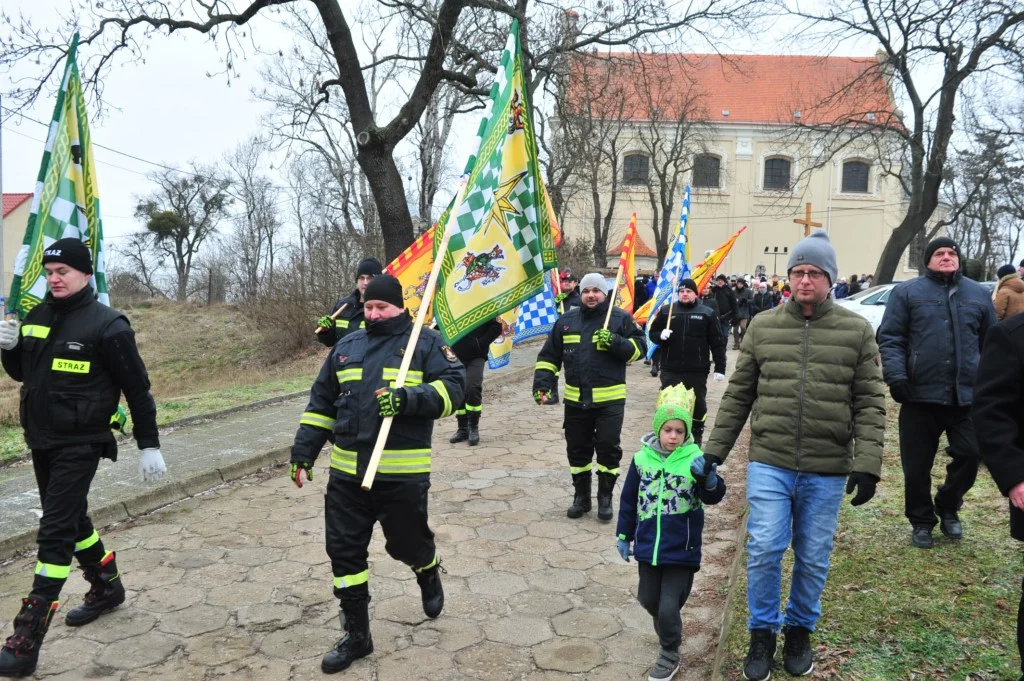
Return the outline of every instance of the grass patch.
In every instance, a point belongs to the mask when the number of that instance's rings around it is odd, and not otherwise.
[[[844,499],[827,585],[822,600],[823,616],[812,639],[816,649],[814,679],[976,681],[1016,680],[1021,675],[1015,649],[1016,612],[1021,578],[1020,546],[1009,537],[1007,504],[983,467],[960,515],[966,532],[963,541],[955,545],[935,530],[936,547],[928,552],[910,546],[910,526],[903,514],[903,477],[899,461],[897,407],[890,400],[882,478],[876,497],[866,505],[855,509]],[[745,569],[739,572],[733,605],[733,620],[727,638],[723,679],[738,679],[748,643]],[[941,447],[933,473],[933,490],[944,478],[945,457]],[[782,668],[781,639],[772,678],[790,678]],[[784,576],[791,574],[791,552],[787,552]],[[783,595],[788,594],[788,579],[784,578]]]
[[[169,301],[153,301],[124,309],[132,324],[141,354],[146,363],[158,409],[158,425],[243,405],[309,388],[327,352],[313,340],[314,321],[310,326],[310,344],[307,350],[285,361],[271,362],[260,349],[264,347],[259,331],[240,308],[228,305],[203,306]],[[18,422],[18,384],[0,372],[0,464],[20,459],[27,453],[22,432]]]

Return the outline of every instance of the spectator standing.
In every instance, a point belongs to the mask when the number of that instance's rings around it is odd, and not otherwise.
[[[729,336],[729,332],[735,317],[736,307],[736,299],[734,291],[729,284],[729,280],[723,273],[716,277],[714,284],[713,293],[717,303],[719,319],[722,330],[722,335],[726,340]]]
[[[840,278],[834,289],[833,294],[836,300],[847,298],[849,294],[849,286],[844,278]]]
[[[758,314],[773,308],[776,303],[774,294],[768,290],[768,286],[766,282],[760,282],[758,285],[758,292],[754,294],[751,306],[751,320]]]
[[[890,295],[878,333],[885,379],[894,400],[902,404],[899,416],[900,453],[905,485],[905,513],[912,526],[912,544],[925,550],[933,547],[932,530],[940,517],[942,533],[953,540],[960,540],[963,530],[958,515],[965,494],[975,483],[979,461],[970,409],[973,402],[973,385],[986,332],[996,321],[991,298],[979,284],[960,274],[960,252],[957,243],[946,236],[930,241],[924,249],[925,274],[896,286]],[[952,461],[946,466],[947,476],[932,502],[931,473],[941,433],[946,432]]]
[[[850,276],[848,287],[848,296],[852,296],[857,294],[857,293],[861,292],[862,288],[861,284],[856,274]]]
[[[998,282],[994,296],[994,302],[996,317],[999,321],[1024,312],[1024,282],[1011,263],[999,268],[997,272]]]
[[[752,314],[751,308],[753,303],[753,294],[747,283],[743,278],[739,278],[735,286],[736,306],[736,312],[733,325],[734,350],[739,348],[745,333]]]

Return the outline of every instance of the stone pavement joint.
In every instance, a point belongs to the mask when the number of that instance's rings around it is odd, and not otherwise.
[[[643,679],[659,648],[650,617],[636,601],[637,565],[623,563],[615,550],[614,523],[600,523],[593,512],[576,521],[564,517],[572,495],[561,428],[563,407],[534,405],[528,368],[515,381],[486,389],[479,447],[447,444],[456,423],[448,418],[435,426],[430,516],[444,566],[445,610],[436,621],[424,617],[413,571],[386,555],[381,531],[375,531],[370,548],[371,628],[376,651],[336,677],[348,681],[539,681]],[[43,646],[37,677],[57,681],[89,679],[203,681],[225,678],[275,681],[321,679],[319,660],[340,636],[338,605],[332,593],[330,563],[324,549],[323,497],[330,457],[320,456],[314,481],[297,490],[282,466],[269,467],[105,530],[104,543],[117,554],[128,596],[124,606],[89,625],[71,629],[63,623],[65,610],[78,604],[88,585],[76,572],[67,583],[58,615]],[[681,680],[709,679],[720,632],[744,499],[741,455],[720,468],[730,487],[725,502],[707,510],[704,561],[685,609]],[[623,435],[624,466],[649,428],[658,383],[641,364],[628,370],[628,397]],[[8,635],[12,618],[31,583],[34,558],[22,557],[0,567],[0,618]],[[709,384],[709,412],[714,415],[724,384]],[[176,491],[188,492],[181,479]]]

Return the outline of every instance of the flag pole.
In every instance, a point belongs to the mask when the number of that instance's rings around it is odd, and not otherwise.
[[[426,318],[428,307],[436,288],[443,259],[442,254],[446,252],[453,232],[452,223],[456,221],[468,188],[468,173],[461,179],[455,204],[450,212],[441,241],[434,252],[439,255],[434,260],[431,270],[408,342],[406,346],[395,382],[395,388],[403,387],[408,373],[419,337]],[[369,490],[372,486],[383,451],[392,426],[394,417],[383,417],[377,440],[361,484],[362,489]]]
[[[344,303],[329,317],[332,321],[337,319],[341,312],[345,310],[349,303]],[[316,334],[322,334],[326,329],[326,327],[320,326],[319,325],[315,331]]]
[[[561,295],[562,291],[560,283],[560,276],[558,267],[554,267],[554,285],[556,298]],[[559,314],[564,314],[564,306],[563,301],[559,300],[558,303],[558,310]]]
[[[2,197],[3,195],[3,173],[2,169],[3,161],[2,124],[3,117],[2,112],[2,97],[0,97],[0,314],[6,312],[6,304],[3,292],[5,289],[5,272],[3,246],[4,242]]]
[[[607,329],[609,325],[612,311],[614,307],[615,299],[617,298],[618,284],[624,270],[624,266],[620,258],[620,262],[610,294],[611,297],[605,319],[603,329]]]

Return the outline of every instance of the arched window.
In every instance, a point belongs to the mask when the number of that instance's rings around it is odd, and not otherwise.
[[[764,181],[763,188],[766,190],[781,190],[788,191],[790,188],[790,180],[791,164],[788,159],[775,157],[766,159],[764,169]]]
[[[649,174],[649,161],[647,155],[637,153],[625,155],[623,167],[623,183],[629,185],[644,184],[647,182]]]
[[[693,177],[692,185],[696,188],[719,188],[721,185],[720,179],[721,159],[717,156],[709,154],[701,154],[696,157],[694,162]]]
[[[869,164],[861,161],[848,161],[843,163],[842,178],[842,192],[857,193],[867,193],[869,185]]]

